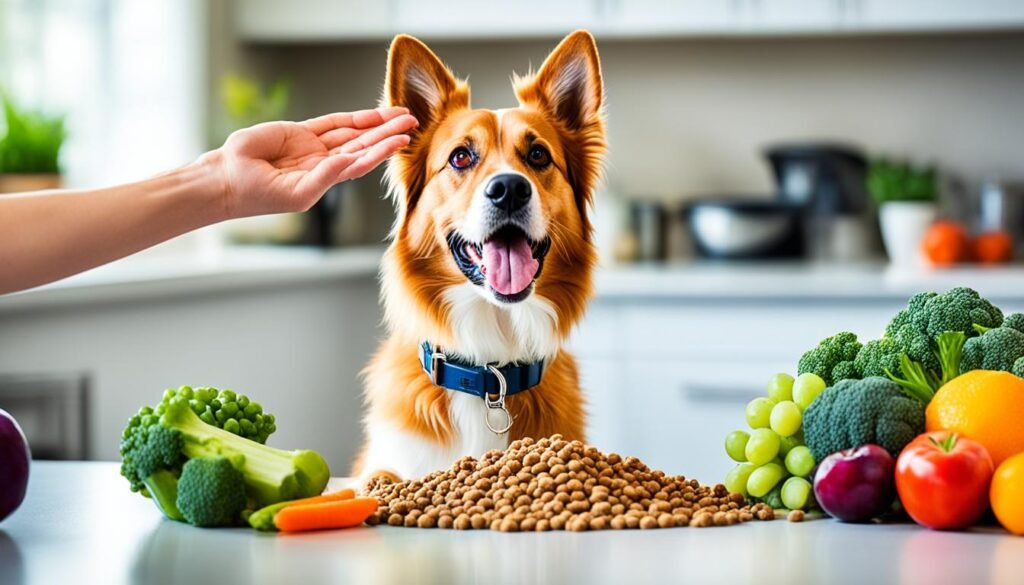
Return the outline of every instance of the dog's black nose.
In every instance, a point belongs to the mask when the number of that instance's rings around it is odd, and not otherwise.
[[[525,177],[516,173],[507,173],[494,176],[487,184],[485,188],[485,194],[491,201],[493,205],[510,213],[522,208],[529,200],[531,196],[531,185]]]

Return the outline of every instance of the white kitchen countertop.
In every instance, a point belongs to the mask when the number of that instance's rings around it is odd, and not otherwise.
[[[624,265],[602,270],[597,273],[596,286],[599,298],[608,300],[763,299],[906,299],[917,292],[934,290],[941,292],[957,286],[970,286],[989,299],[1024,299],[1024,263],[998,267],[968,266],[946,269],[896,269],[883,262],[847,264],[830,264],[794,261],[786,262],[721,262],[695,261],[682,263]]]
[[[26,502],[0,525],[0,582],[12,585],[160,583],[165,584],[267,584],[362,583],[406,585],[411,583],[566,584],[624,583],[833,584],[1019,584],[1024,573],[1024,540],[993,527],[965,533],[935,532],[909,524],[849,525],[825,519],[795,524],[780,520],[706,529],[687,528],[581,533],[507,533],[374,527],[293,535],[262,534],[248,529],[199,529],[163,519],[150,501],[130,492],[115,463],[34,462]]]
[[[142,254],[117,261],[36,289],[0,297],[0,312],[84,303],[118,301],[154,297],[170,297],[222,290],[230,290],[349,278],[376,278],[384,248],[380,246],[355,247],[332,250],[300,247],[248,246],[229,246],[212,254]]]
[[[1024,264],[996,267],[975,266],[940,270],[896,270],[881,262],[854,264],[820,264],[808,262],[724,262],[692,261],[683,263],[619,265],[598,268],[596,275],[597,298],[609,302],[712,300],[904,300],[920,290],[942,291],[955,286],[971,286],[992,300],[1024,300]],[[0,296],[0,312],[82,303],[118,301],[153,297],[164,298],[190,294],[346,278],[376,278],[384,246],[374,246],[328,250],[301,247],[229,246],[211,256],[201,257],[194,254],[141,254],[26,292]]]

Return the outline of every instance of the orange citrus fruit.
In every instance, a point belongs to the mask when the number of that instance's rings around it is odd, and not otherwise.
[[[1010,456],[1024,451],[1024,393],[1024,380],[1008,372],[980,370],[974,370],[957,377],[940,388],[926,409],[926,428],[928,432],[942,430],[953,431],[983,444],[991,456],[995,467]]]
[[[1007,459],[998,467],[993,477],[990,489],[990,499],[993,510],[1000,523],[1009,531],[1018,535],[1024,535],[1024,451]]]

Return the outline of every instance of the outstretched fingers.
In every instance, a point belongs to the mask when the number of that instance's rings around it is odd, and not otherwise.
[[[339,181],[355,179],[363,176],[378,166],[395,152],[409,144],[411,138],[403,133],[383,139],[364,151],[357,152],[358,158],[345,168],[339,177]]]
[[[365,129],[381,125],[395,118],[409,113],[408,109],[401,107],[385,107],[373,109],[363,110],[353,112],[340,112],[328,114],[299,123],[315,134],[320,135],[333,130],[346,128]]]

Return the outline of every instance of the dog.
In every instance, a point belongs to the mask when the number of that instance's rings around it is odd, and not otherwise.
[[[574,359],[561,346],[583,315],[592,291],[592,271],[597,259],[588,212],[606,153],[603,84],[596,43],[588,31],[575,31],[559,43],[534,75],[512,77],[519,107],[498,110],[470,109],[470,91],[422,41],[401,34],[390,43],[383,104],[407,107],[420,123],[407,147],[390,158],[385,175],[396,209],[396,219],[381,267],[382,297],[387,335],[363,373],[366,404],[364,444],[352,473],[364,482],[375,477],[414,478],[448,467],[465,454],[477,457],[492,449],[505,449],[515,438],[561,435],[568,440],[585,438],[585,407]]]

